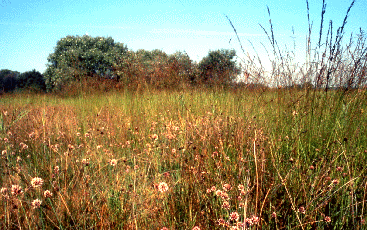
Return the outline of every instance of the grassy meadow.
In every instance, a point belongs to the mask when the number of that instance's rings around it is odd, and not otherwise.
[[[0,149],[1,153],[0,170],[0,229],[362,229],[366,229],[367,189],[367,94],[366,90],[330,91],[284,89],[250,90],[209,90],[189,89],[180,91],[170,90],[147,90],[140,92],[125,91],[64,96],[36,94],[4,94],[0,100]]]

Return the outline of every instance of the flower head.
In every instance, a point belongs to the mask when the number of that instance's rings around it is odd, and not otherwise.
[[[224,201],[222,205],[222,208],[225,209],[229,210],[230,209],[230,205],[228,201]]]
[[[36,188],[42,186],[43,182],[43,179],[38,177],[36,177],[32,179],[31,183],[32,187]]]
[[[111,159],[110,162],[111,167],[112,166],[116,166],[117,164],[117,160],[115,159]]]
[[[169,187],[168,187],[167,183],[163,182],[160,182],[158,186],[158,190],[162,193],[163,193],[167,191],[168,191]]]
[[[40,207],[42,202],[41,200],[37,199],[36,199],[32,201],[32,205],[33,209],[36,209]]]
[[[23,193],[22,188],[18,185],[12,185],[11,190],[12,195],[16,195],[15,196],[19,195]]]
[[[223,190],[226,191],[230,191],[232,188],[230,184],[224,184],[223,186]]]
[[[49,198],[53,196],[53,193],[48,190],[45,190],[44,192],[44,196],[45,198]]]
[[[237,222],[238,221],[240,216],[239,215],[237,212],[232,212],[230,215],[231,222],[232,221]]]

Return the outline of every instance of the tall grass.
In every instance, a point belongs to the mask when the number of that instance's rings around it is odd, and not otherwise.
[[[0,184],[3,188],[1,198],[1,228],[105,228],[134,229],[190,229],[197,225],[202,229],[220,229],[235,225],[266,229],[299,228],[323,228],[327,229],[362,228],[365,219],[366,181],[366,105],[365,92],[351,91],[347,93],[335,91],[327,94],[341,99],[332,103],[309,102],[305,99],[309,91],[299,90],[270,92],[200,91],[191,90],[186,92],[158,91],[135,94],[129,92],[94,95],[67,98],[55,96],[33,95],[24,101],[24,96],[7,95],[0,105],[2,113],[1,149],[2,153]],[[44,182],[40,188],[32,186],[31,179],[39,176]],[[17,195],[11,193],[12,185],[19,185],[24,193]],[[168,183],[168,191],[159,192],[160,182]],[[34,208],[31,202],[38,198],[43,202],[39,208]],[[317,92],[314,100],[324,100],[325,92]],[[44,197],[45,190],[49,190],[53,197]],[[314,103],[312,113],[307,103]]]

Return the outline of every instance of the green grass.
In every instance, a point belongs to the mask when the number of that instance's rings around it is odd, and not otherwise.
[[[162,90],[148,90],[136,93],[127,91],[87,94],[64,97],[54,95],[14,94],[3,95],[0,104],[0,149],[2,153],[0,167],[0,187],[2,187],[0,217],[0,229],[36,228],[73,229],[101,228],[128,229],[191,229],[197,225],[201,229],[226,229],[239,223],[256,221],[249,229],[364,229],[366,216],[367,109],[367,91],[267,90],[263,92],[240,90],[199,90],[191,89],[186,91]],[[38,176],[44,180],[43,186],[36,188],[32,187],[31,179]],[[22,186],[23,193],[17,196],[11,193],[12,184]],[[162,182],[168,183],[167,192],[159,192],[158,185]],[[31,202],[38,198],[43,202],[39,208],[33,208]],[[44,197],[44,190],[50,190],[53,195],[49,199]],[[230,215],[236,212],[240,215],[238,220],[230,220]],[[117,159],[117,165],[111,166],[112,159]],[[230,207],[226,210],[227,201]]]

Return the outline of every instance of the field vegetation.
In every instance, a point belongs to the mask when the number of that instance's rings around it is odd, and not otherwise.
[[[367,214],[367,109],[366,72],[367,54],[364,31],[360,30],[356,41],[343,42],[343,32],[353,1],[342,24],[334,35],[331,21],[326,34],[320,29],[320,40],[314,45],[310,40],[312,28],[310,20],[306,63],[298,67],[292,64],[294,52],[281,50],[275,38],[274,27],[270,20],[269,31],[262,27],[269,39],[273,55],[271,72],[266,74],[262,65],[249,56],[240,65],[233,60],[237,52],[226,50],[211,51],[200,63],[194,63],[184,52],[168,55],[159,50],[134,52],[110,38],[69,36],[59,41],[54,53],[50,55],[48,68],[43,75],[33,71],[22,74],[8,70],[0,71],[0,86],[3,92],[0,102],[0,229],[264,229],[365,229]],[[242,82],[235,78],[240,72],[244,78]],[[236,36],[237,31],[232,21],[228,18]]]

